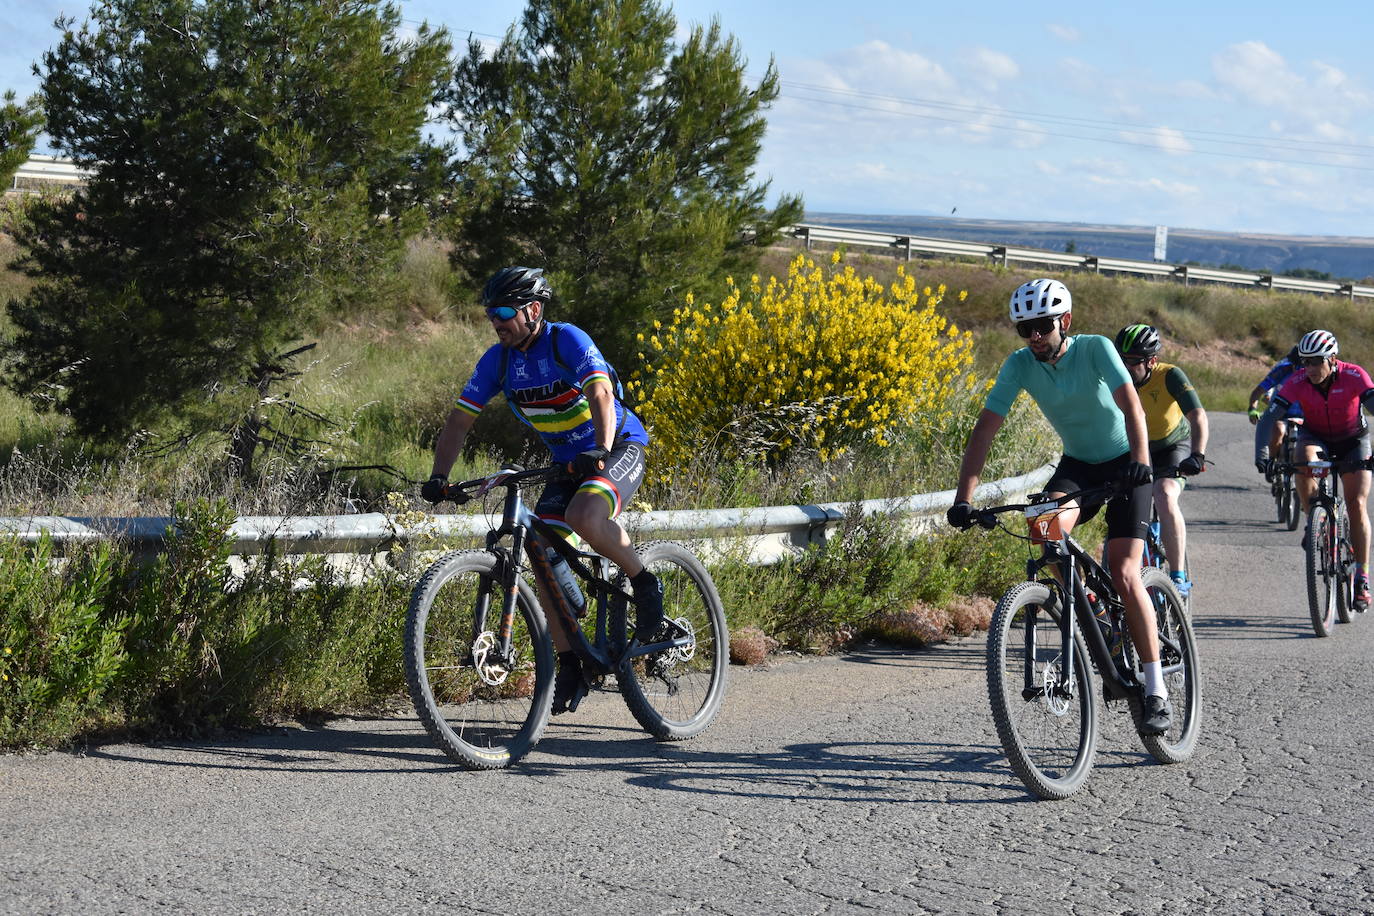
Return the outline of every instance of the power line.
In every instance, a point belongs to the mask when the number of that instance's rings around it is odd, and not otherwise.
[[[857,111],[870,111],[890,115],[955,124],[967,128],[978,128],[1025,133],[1062,139],[1074,139],[1147,149],[1157,152],[1165,150],[1157,143],[1150,143],[1110,137],[1063,133],[1027,127],[977,122],[966,118],[951,118],[917,112],[895,112],[888,108],[881,108],[810,96],[792,96],[792,98]],[[1331,162],[1322,162],[1195,148],[1181,152],[1278,164],[1336,168],[1364,171],[1374,171],[1374,167]],[[1333,151],[1309,150],[1318,153],[1325,152],[1329,155],[1352,155]],[[1146,132],[1136,127],[1135,133]],[[1102,130],[1109,128],[1091,128]]]

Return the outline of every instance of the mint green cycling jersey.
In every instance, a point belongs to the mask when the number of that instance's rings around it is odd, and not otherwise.
[[[1116,458],[1130,449],[1124,419],[1111,394],[1122,385],[1131,385],[1132,381],[1111,340],[1099,335],[1076,335],[1068,338],[1064,355],[1054,364],[1037,361],[1028,347],[1008,355],[985,402],[986,409],[1005,417],[1021,390],[1029,394],[1062,439],[1064,454],[1082,461],[1096,464]]]

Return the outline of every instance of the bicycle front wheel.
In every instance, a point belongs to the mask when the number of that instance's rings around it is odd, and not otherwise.
[[[1309,608],[1313,628],[1318,637],[1329,637],[1334,627],[1336,595],[1334,561],[1333,527],[1330,508],[1314,501],[1309,511],[1306,538],[1306,573]]]
[[[1155,614],[1163,677],[1174,713],[1172,727],[1162,735],[1141,737],[1145,749],[1160,763],[1177,763],[1188,759],[1195,749],[1200,728],[1201,708],[1199,660],[1194,632],[1183,602],[1168,576],[1156,569],[1145,569],[1142,574],[1142,582]],[[1137,727],[1144,713],[1138,696],[1129,700]]]
[[[617,671],[617,684],[631,713],[643,728],[659,740],[685,740],[700,734],[711,725],[723,701],[729,660],[729,640],[724,610],[712,579],[702,562],[682,544],[663,541],[644,544],[637,549],[644,566],[655,574],[662,584],[665,617],[672,623],[675,636],[688,635],[690,642],[661,652],[633,657]],[[611,634],[620,646],[626,646],[634,635],[632,610],[621,600],[612,605]]]
[[[554,675],[554,657],[544,615],[527,583],[517,577],[517,597],[508,653],[502,653],[500,637],[503,592],[494,555],[481,549],[449,553],[439,558],[417,583],[411,598],[405,632],[405,669],[411,697],[420,720],[441,749],[462,766],[476,770],[504,768],[519,760],[537,744],[549,717]],[[478,617],[484,609],[485,621],[479,628]]]
[[[987,682],[992,714],[1001,743],[1015,773],[1032,793],[1044,799],[1062,799],[1074,793],[1085,783],[1093,764],[1097,734],[1096,709],[1088,658],[1081,636],[1075,635],[1072,661],[1074,676],[1068,696],[1061,688],[1064,663],[1060,612],[1048,585],[1028,581],[1017,584],[1003,596],[993,614],[987,646]]]
[[[1286,524],[1287,530],[1293,531],[1298,528],[1301,516],[1301,503],[1297,495],[1295,479],[1291,471],[1283,474],[1281,484],[1284,489],[1284,504],[1286,517],[1279,519]]]

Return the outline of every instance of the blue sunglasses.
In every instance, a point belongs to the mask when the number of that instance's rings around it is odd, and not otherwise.
[[[502,306],[495,307],[487,307],[486,312],[488,318],[494,320],[506,321],[515,317],[524,307]]]

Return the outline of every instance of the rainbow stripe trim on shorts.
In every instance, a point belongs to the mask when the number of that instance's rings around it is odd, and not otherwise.
[[[610,518],[616,518],[622,509],[619,491],[606,477],[590,477],[582,482],[577,491],[579,493],[587,492],[601,497],[606,500],[610,510]]]

